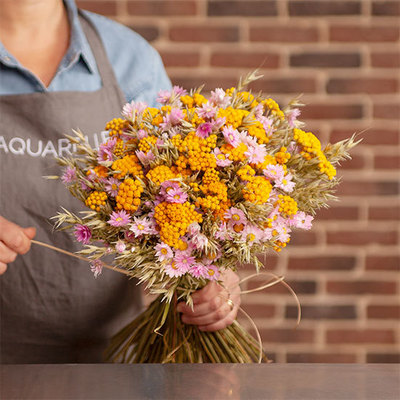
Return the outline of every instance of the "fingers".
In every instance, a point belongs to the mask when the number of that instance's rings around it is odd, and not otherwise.
[[[238,308],[240,303],[240,296],[236,296],[231,299],[233,303],[233,308],[228,302],[226,298],[219,297],[220,301],[219,300],[220,307],[217,309],[212,311],[208,309],[202,314],[197,314],[195,309],[193,313],[182,314],[181,318],[183,322],[187,324],[196,325],[202,330],[213,330],[222,329],[231,324],[236,317]],[[208,303],[203,306],[207,306],[210,304]]]
[[[36,228],[32,227],[27,227],[29,228],[23,228],[23,230],[26,236],[31,240],[35,237],[36,233]]]
[[[202,325],[198,326],[199,330],[204,331],[217,331],[225,328],[232,324],[235,321],[237,314],[239,306],[235,305],[233,309],[222,319],[210,324],[206,325]]]
[[[34,228],[23,228],[9,221],[2,217],[0,217],[0,241],[9,249],[19,254],[24,254],[29,251],[31,242],[30,241],[35,235],[36,232]]]
[[[4,274],[6,272],[7,268],[7,264],[0,262],[0,275]]]
[[[7,264],[13,262],[17,256],[17,253],[9,248],[2,242],[0,242],[0,262]]]

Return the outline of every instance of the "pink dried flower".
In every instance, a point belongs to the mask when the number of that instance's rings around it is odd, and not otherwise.
[[[167,104],[169,101],[171,97],[171,92],[167,90],[160,90],[157,95],[158,96],[156,100],[158,103],[163,104]]]
[[[148,136],[148,132],[147,131],[143,129],[139,129],[136,134],[136,137],[140,140]]]
[[[286,114],[286,117],[290,128],[294,128],[296,125],[295,123],[297,119],[300,115],[301,113],[300,109],[296,108],[295,108],[291,110]]]
[[[250,163],[255,163],[253,164],[262,163],[267,155],[267,151],[265,145],[261,145],[257,144],[256,145],[250,146],[249,145],[248,150],[244,153],[248,159]]]
[[[231,226],[237,224],[245,224],[247,223],[247,219],[243,211],[238,208],[232,207],[225,213],[225,218],[229,220],[228,222],[229,226]]]
[[[80,224],[76,224],[74,228],[74,233],[76,240],[84,244],[88,244],[89,243],[92,236],[92,234],[90,228],[85,225]]]
[[[263,235],[263,231],[255,225],[251,224],[246,225],[241,233],[241,236],[242,240],[246,241],[246,242],[250,247],[254,244],[259,242]]]
[[[181,109],[177,108],[172,108],[170,112],[164,116],[163,121],[160,125],[164,130],[168,130],[176,125],[180,124],[184,117],[183,111]]]
[[[169,190],[166,196],[166,201],[170,203],[178,203],[182,204],[186,202],[188,197],[187,193],[183,192],[180,188],[176,188]]]
[[[232,234],[231,229],[228,229],[227,225],[225,222],[220,224],[218,229],[215,233],[214,236],[216,239],[223,240],[231,240],[232,238]]]
[[[196,130],[196,135],[203,139],[207,138],[212,131],[213,126],[212,123],[208,122],[206,122],[199,125]]]
[[[98,152],[98,155],[97,159],[99,163],[105,161],[113,161],[114,157],[113,153],[117,140],[115,137],[110,139],[105,143],[100,144]]]
[[[206,265],[196,262],[198,263],[194,263],[190,268],[188,272],[194,277],[197,278],[206,278],[207,276],[208,267]]]
[[[185,269],[183,268],[189,269],[189,267],[195,263],[195,257],[191,256],[185,252],[181,251],[182,252],[177,252],[175,256],[174,261],[177,267],[181,269]]]
[[[111,226],[118,227],[124,226],[131,222],[131,220],[130,215],[124,210],[120,210],[122,211],[115,212],[115,211],[110,215],[110,219],[107,221]]]
[[[90,271],[94,273],[94,277],[96,278],[102,273],[103,265],[104,265],[102,261],[98,260],[94,260],[90,262]]]
[[[218,267],[214,265],[208,265],[207,269],[206,278],[210,280],[218,280],[220,275],[220,273]]]
[[[224,108],[229,104],[230,100],[229,96],[227,96],[225,92],[222,88],[218,88],[213,91],[211,91],[210,102],[216,105],[216,106]]]
[[[155,246],[156,253],[156,257],[157,255],[159,261],[164,261],[173,258],[173,254],[174,256],[172,249],[168,245],[164,243],[160,243]]]
[[[122,240],[118,240],[115,246],[115,250],[116,249],[118,253],[123,253],[126,249],[126,245]]]
[[[179,189],[180,187],[179,183],[175,181],[173,181],[167,180],[169,181],[164,181],[160,186],[160,194],[165,197],[169,192],[171,190],[175,189]]]
[[[237,147],[240,143],[241,142],[240,138],[240,134],[238,130],[233,128],[232,126],[225,126],[222,131],[224,137],[227,143],[233,146],[233,147]]]
[[[122,115],[128,119],[134,121],[136,117],[136,114],[139,114],[143,112],[148,106],[145,102],[139,102],[131,101],[130,103],[126,103],[123,107]]]
[[[121,182],[118,179],[111,177],[109,178],[108,178],[106,183],[105,186],[105,190],[110,196],[115,197],[117,196],[119,187]]]
[[[153,229],[151,221],[146,217],[142,217],[142,218],[135,217],[133,222],[130,228],[130,229],[134,234],[136,238],[145,234],[151,234],[153,233]]]
[[[275,181],[275,187],[279,188],[289,193],[292,192],[295,186],[295,182],[292,181],[293,176],[289,173],[287,173],[286,176],[282,177],[282,178]]]
[[[61,178],[63,183],[66,184],[70,183],[76,180],[77,176],[76,175],[76,169],[73,167],[67,166]]]
[[[266,167],[263,171],[264,176],[273,181],[282,179],[284,176],[285,171],[281,165],[276,165],[270,164],[266,166]]]
[[[225,167],[229,165],[233,163],[232,162],[225,154],[221,152],[219,148],[215,148],[213,152],[216,160],[217,166],[224,167]]]
[[[307,230],[311,229],[312,225],[312,222],[314,218],[313,216],[305,214],[303,211],[300,211],[297,213],[288,221],[290,225],[295,227],[298,228]]]
[[[146,153],[142,152],[144,151],[136,150],[136,152],[135,153],[139,160],[141,162],[143,166],[147,166],[151,163],[150,162],[155,160],[155,156],[151,150],[150,150]]]
[[[197,113],[202,119],[207,118],[209,119],[214,118],[217,112],[217,107],[213,105],[209,102],[202,104],[202,106],[197,108]]]
[[[189,92],[183,88],[179,86],[175,85],[174,85],[172,90],[175,95],[178,96],[183,96],[187,94]]]
[[[164,267],[165,271],[166,274],[170,277],[179,277],[183,275],[187,272],[188,268],[186,267],[178,267],[175,262],[171,262],[173,263],[167,265]]]

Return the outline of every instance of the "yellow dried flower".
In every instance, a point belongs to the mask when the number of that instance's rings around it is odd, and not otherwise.
[[[101,207],[105,205],[107,200],[107,194],[104,192],[97,191],[93,191],[87,198],[85,201],[86,206],[98,212],[100,211]]]
[[[275,205],[279,205],[279,212],[285,216],[289,217],[296,214],[298,211],[298,207],[296,202],[294,199],[287,195],[278,195],[278,200]]]
[[[109,136],[120,136],[123,132],[123,130],[128,128],[129,126],[129,121],[126,120],[121,118],[114,118],[106,124],[105,129],[109,131]]]
[[[123,209],[130,212],[135,212],[138,208],[141,202],[140,197],[143,191],[143,188],[139,180],[134,180],[131,178],[127,178],[120,184],[117,196],[116,195],[117,209]]]
[[[112,170],[116,171],[120,171],[120,173],[116,173],[115,176],[118,179],[122,179],[128,174],[135,176],[142,179],[144,177],[143,173],[142,168],[137,157],[133,154],[129,154],[124,157],[113,162],[112,167],[111,165]]]
[[[159,165],[150,170],[147,174],[146,177],[153,182],[159,185],[165,181],[169,180],[170,179],[176,178],[176,176],[168,166],[164,165]]]
[[[246,200],[255,204],[263,204],[267,202],[269,198],[270,193],[272,189],[272,186],[268,179],[262,176],[256,176],[250,180],[242,191],[243,196]]]

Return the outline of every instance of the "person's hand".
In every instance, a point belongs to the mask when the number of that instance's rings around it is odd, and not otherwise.
[[[36,229],[32,227],[27,228],[23,228],[11,222],[0,216],[0,275],[4,273],[7,268],[7,264],[13,262],[18,254],[24,254],[29,251],[31,243],[31,239],[33,239],[36,233]]]
[[[216,331],[224,328],[232,324],[236,317],[240,304],[240,295],[239,278],[237,274],[230,270],[226,270],[222,275],[221,281],[223,282],[224,287],[214,282],[210,282],[203,288],[192,294],[194,306],[193,310],[185,302],[180,302],[177,307],[177,311],[182,313],[181,319],[183,323],[197,325],[200,330],[205,331]]]

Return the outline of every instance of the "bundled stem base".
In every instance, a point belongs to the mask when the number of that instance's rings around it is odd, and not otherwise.
[[[256,340],[236,321],[227,328],[214,332],[202,332],[196,326],[183,324],[180,319],[180,315],[176,310],[176,302],[168,303],[161,301],[162,296],[158,296],[145,311],[113,337],[110,344],[105,353],[105,357],[107,361],[118,363],[251,363],[258,362],[261,350]],[[262,353],[262,361],[268,362],[266,355]]]

